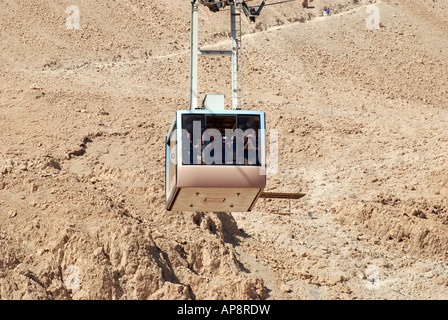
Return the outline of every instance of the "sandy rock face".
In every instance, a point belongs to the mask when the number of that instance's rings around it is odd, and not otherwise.
[[[448,75],[448,19],[446,2],[427,0],[390,0],[371,3],[378,9],[380,22],[377,29],[366,28],[370,2],[341,0],[327,1],[298,1],[265,7],[256,23],[243,22],[244,109],[265,111],[269,138],[273,136],[278,150],[278,169],[267,177],[267,191],[307,193],[305,197],[292,204],[290,215],[273,214],[288,211],[288,204],[280,201],[259,202],[251,213],[166,212],[165,207],[165,137],[176,111],[188,109],[189,89],[190,1],[173,0],[168,7],[165,0],[100,1],[73,3],[79,10],[79,28],[67,28],[66,21],[76,10],[53,0],[3,1],[0,16],[0,299],[446,299],[448,279],[447,255],[448,137]],[[225,93],[228,108],[231,95],[230,63],[226,56],[200,60],[199,97],[207,93]],[[201,49],[229,49],[229,11],[216,13],[200,8]],[[323,16],[323,7],[330,5],[330,16]]]

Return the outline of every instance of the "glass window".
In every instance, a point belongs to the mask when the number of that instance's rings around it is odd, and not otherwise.
[[[182,163],[185,165],[193,164],[194,165],[202,164],[211,165],[260,165],[259,145],[260,115],[207,115],[187,114],[182,116]]]
[[[238,115],[238,128],[236,136],[237,154],[236,160],[236,164],[253,165],[260,165],[260,154],[259,156],[260,148],[259,134],[260,128],[260,117],[257,115]]]
[[[165,177],[166,183],[166,194],[168,199],[171,194],[173,188],[176,184],[176,172],[177,162],[176,149],[177,145],[176,140],[176,126],[175,124],[173,130],[170,134],[166,143],[166,179]]]
[[[176,129],[174,129],[170,137],[170,181],[173,182],[175,178],[176,172],[177,157],[176,154]]]
[[[230,143],[234,140],[231,140],[236,126],[237,119],[235,115],[231,116],[206,116],[206,127],[207,129],[204,134],[204,152],[203,152],[205,164],[234,164],[233,152],[233,148],[229,148],[229,141]]]
[[[189,115],[182,115],[182,162],[184,165],[193,164],[202,164],[202,150],[204,146],[203,143],[203,135],[205,128],[205,115],[196,115],[193,114]]]

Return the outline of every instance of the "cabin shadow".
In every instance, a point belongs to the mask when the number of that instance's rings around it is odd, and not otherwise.
[[[240,245],[241,238],[248,239],[252,237],[243,230],[239,228],[236,221],[231,213],[225,212],[215,212],[216,216],[219,221],[222,227],[222,233],[224,238],[224,242],[225,242],[233,246],[234,248]],[[244,272],[250,274],[251,272],[243,263],[240,259],[238,253],[235,261],[239,268]]]
[[[230,212],[194,212],[192,218],[194,223],[202,229],[205,230],[222,238],[223,241],[234,246],[239,246],[240,242],[239,238],[243,238],[246,239],[251,237],[245,231],[239,228],[236,221]]]

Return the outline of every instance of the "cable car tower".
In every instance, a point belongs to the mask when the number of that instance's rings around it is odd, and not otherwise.
[[[243,83],[241,41],[242,35],[241,13],[244,1],[234,0],[193,0],[191,4],[191,53],[190,98],[190,110],[198,109],[198,56],[231,56],[232,74],[232,110],[239,110],[242,103],[242,87]],[[200,3],[206,6],[213,12],[217,12],[230,5],[231,21],[231,50],[199,50],[198,45],[198,23],[199,5]]]
[[[210,211],[227,212],[250,211],[260,197],[268,197],[263,191],[266,185],[266,136],[265,113],[261,111],[242,110],[243,85],[242,74],[241,18],[243,12],[252,23],[265,5],[265,0],[257,7],[249,7],[243,0],[191,0],[191,51],[190,74],[190,109],[178,111],[166,137],[165,188],[165,202],[167,211]],[[198,56],[231,56],[232,110],[224,110],[224,94],[207,94],[199,107],[198,102]],[[231,50],[200,50],[198,46],[198,16],[200,3],[214,12],[223,11],[230,6],[231,40]]]

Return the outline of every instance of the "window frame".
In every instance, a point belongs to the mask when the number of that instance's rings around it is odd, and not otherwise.
[[[183,126],[183,116],[194,115],[198,116],[200,115],[204,116],[203,125],[205,126],[203,131],[201,127],[201,137],[207,126],[207,117],[213,116],[214,117],[219,116],[226,117],[235,116],[235,129],[237,129],[239,125],[239,116],[254,116],[258,117],[258,125],[257,132],[261,130],[261,134],[257,138],[259,147],[263,151],[257,151],[256,154],[257,160],[255,164],[240,164],[235,162],[235,160],[231,163],[225,163],[225,159],[221,164],[206,164],[202,162],[200,163],[184,163],[183,154],[184,146],[183,148],[182,134],[182,130],[178,130],[178,148],[180,152],[179,156],[183,159],[179,163],[179,165],[186,166],[231,166],[254,167],[261,167],[265,165],[266,142],[265,141],[266,137],[265,130],[265,119],[264,112],[256,111],[256,112],[237,110],[239,111],[219,111],[215,112],[200,110],[192,110],[188,111],[179,111],[177,117],[177,122]]]
[[[178,158],[178,151],[179,143],[177,131],[177,119],[175,119],[172,124],[166,137],[165,142],[165,191],[166,189],[165,195],[165,199],[166,203],[169,203],[173,197],[177,186]],[[173,167],[171,161],[172,148],[174,147],[175,163]],[[171,140],[174,136],[175,142],[174,146],[171,145]],[[173,180],[173,173],[174,175],[174,183]],[[174,173],[172,171],[174,168]]]

